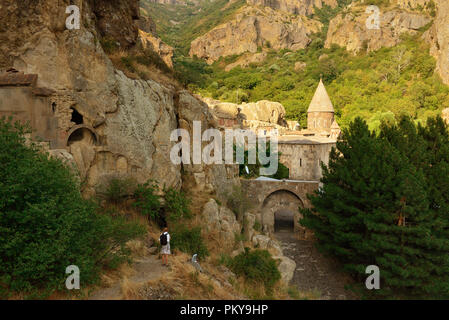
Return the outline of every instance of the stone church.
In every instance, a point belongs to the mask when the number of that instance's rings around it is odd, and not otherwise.
[[[279,142],[280,162],[289,168],[289,178],[293,180],[318,181],[321,177],[321,162],[327,164],[329,160],[329,155],[331,148],[335,146],[337,140],[341,132],[340,128],[335,119],[335,113],[333,105],[321,79],[319,83],[308,109],[308,128],[304,130],[287,133],[279,137]]]

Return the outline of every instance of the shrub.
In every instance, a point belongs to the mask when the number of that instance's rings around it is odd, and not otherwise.
[[[279,162],[278,165],[278,169],[276,173],[270,177],[281,180],[284,179],[288,179],[289,177],[289,168],[284,165],[283,164]]]
[[[111,54],[115,52],[119,47],[116,40],[108,38],[104,38],[100,40],[100,43],[102,47],[106,54]]]
[[[114,219],[107,215],[96,214],[96,208],[93,202],[85,200],[81,196],[76,178],[71,170],[58,159],[51,158],[34,144],[26,144],[24,134],[29,131],[19,124],[1,118],[0,123],[0,286],[9,292],[19,291],[30,293],[39,291],[48,294],[56,290],[63,289],[66,277],[65,270],[68,265],[77,265],[81,272],[81,286],[95,282],[98,278],[101,267],[125,258],[127,254],[124,245],[126,241],[142,233],[142,227]]]
[[[143,184],[139,184],[136,189],[134,195],[136,200],[133,204],[134,207],[139,208],[142,214],[150,218],[155,219],[159,219],[160,215],[160,207],[161,209],[160,197],[155,193],[158,189],[157,182],[150,180]]]
[[[191,254],[197,254],[200,259],[204,258],[209,255],[207,248],[201,236],[201,227],[195,227],[190,229],[185,226],[181,225],[174,228],[171,232],[171,247],[174,249],[178,249],[183,252]]]
[[[133,194],[135,187],[135,182],[132,178],[126,177],[112,177],[107,181],[103,187],[97,190],[100,196],[104,196],[108,202],[117,204],[123,201]]]
[[[165,194],[165,201],[164,208],[167,219],[172,222],[176,222],[183,218],[190,218],[191,216],[190,208],[189,208],[191,201],[186,195],[183,191],[178,191],[173,188],[169,188],[164,190]]]
[[[228,266],[235,274],[243,277],[250,282],[255,283],[262,282],[269,291],[273,286],[282,277],[277,267],[277,263],[271,256],[267,250],[259,250],[259,249],[250,251],[249,248],[245,248],[245,252],[242,253],[231,259]]]
[[[232,191],[227,196],[227,205],[235,214],[238,221],[242,222],[243,215],[253,207],[253,205],[251,201],[248,197],[245,191],[238,185],[234,185]]]

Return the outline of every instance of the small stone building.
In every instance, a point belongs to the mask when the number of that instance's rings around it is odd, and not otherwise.
[[[28,123],[33,130],[32,135],[32,139],[38,141],[48,142],[50,148],[56,149],[65,147],[66,134],[58,131],[58,120],[55,116],[55,106],[51,101],[52,90],[36,87],[38,76],[35,74],[25,74],[14,69],[9,69],[7,72],[0,75],[0,116],[10,117],[23,123]]]
[[[319,181],[322,175],[321,162],[327,164],[329,160],[329,154],[333,146],[335,146],[336,140],[330,138],[318,136],[281,136],[278,141],[278,150],[280,154],[280,162],[289,168],[289,179],[293,180],[312,181]]]
[[[332,148],[336,145],[336,141],[340,136],[341,130],[334,117],[334,108],[321,79],[308,109],[308,128],[303,130],[279,137],[278,144],[278,149],[280,153],[280,162],[289,168],[289,179],[295,180],[312,181],[319,181],[322,175],[321,162],[327,164],[329,160],[329,154]]]

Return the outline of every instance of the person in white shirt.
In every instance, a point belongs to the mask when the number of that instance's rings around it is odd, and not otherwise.
[[[162,260],[162,264],[168,266],[168,255],[172,254],[171,253],[170,246],[170,236],[168,232],[168,228],[166,226],[163,230],[163,231],[160,236],[161,250]]]

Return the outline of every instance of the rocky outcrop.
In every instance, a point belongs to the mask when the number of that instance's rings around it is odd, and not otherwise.
[[[154,81],[130,80],[119,70],[116,74],[117,84],[117,93],[119,98],[117,111],[107,117],[103,134],[107,137],[107,148],[98,152],[99,159],[91,169],[90,185],[94,186],[98,184],[95,178],[96,172],[114,174],[118,171],[122,173],[135,173],[138,180],[145,181],[148,177],[178,188],[181,184],[180,165],[174,165],[170,160],[170,150],[174,143],[170,141],[170,135],[177,127],[173,92]],[[109,159],[115,155],[119,155],[124,158],[121,168],[108,167]]]
[[[213,115],[218,118],[228,118],[232,119],[237,118],[240,109],[241,118],[245,121],[258,121],[270,124],[285,126],[285,110],[281,103],[263,100],[253,103],[248,103],[238,104],[223,102],[207,98],[202,98],[208,105]]]
[[[296,262],[293,260],[285,256],[274,256],[273,258],[279,261],[278,265],[278,269],[281,274],[281,281],[287,286],[292,279],[293,278],[296,267]]]
[[[137,23],[138,28],[143,31],[152,35],[156,35],[156,31],[157,31],[155,22],[154,21],[151,17],[147,16],[141,15]]]
[[[220,244],[224,248],[232,249],[234,245],[235,239],[235,234],[240,234],[241,230],[241,226],[236,219],[235,214],[231,210],[224,206],[219,206],[214,199],[210,199],[205,205],[202,212],[202,217],[204,220],[204,224],[206,227],[207,232],[216,235],[217,239]]]
[[[134,41],[134,19],[136,15],[133,9],[137,1],[117,0],[113,2],[98,1],[94,2],[86,0],[77,2],[83,13],[80,30],[66,30],[65,25],[66,15],[65,10],[71,1],[60,1],[56,6],[51,0],[32,2],[27,6],[13,0],[1,2],[0,14],[3,31],[0,35],[0,67],[5,68],[13,66],[20,71],[38,75],[38,87],[44,87],[52,90],[49,107],[57,120],[58,131],[67,142],[66,146],[78,168],[85,195],[93,195],[97,187],[113,176],[126,176],[141,182],[154,178],[162,186],[179,188],[182,183],[180,165],[174,165],[170,159],[170,151],[175,142],[170,142],[170,133],[179,127],[191,129],[193,120],[202,120],[202,131],[213,126],[213,118],[205,104],[186,91],[176,92],[175,87],[169,88],[156,82],[131,79],[115,68],[101,47],[99,39],[110,37],[124,46],[131,45]],[[200,166],[185,167],[186,174],[197,174],[197,181],[212,193],[236,182],[234,171],[224,166]],[[149,47],[150,42],[163,53],[162,44],[155,38],[153,43],[147,38]]]
[[[184,178],[183,182],[186,189],[200,193],[207,194],[215,193],[218,199],[225,201],[227,195],[232,190],[233,186],[239,184],[238,165],[234,165],[216,164],[212,165],[200,164],[193,164],[193,151],[190,154],[190,164],[183,164]],[[184,90],[177,93],[176,99],[176,103],[179,121],[178,125],[180,129],[184,129],[188,131],[191,138],[190,150],[193,150],[193,125],[194,121],[198,121],[201,126],[201,133],[210,128],[216,125],[213,115],[209,111],[208,105],[196,97],[192,96],[188,91]],[[211,142],[203,141],[202,149]]]
[[[158,54],[169,68],[173,68],[173,61],[172,61],[174,50],[172,47],[166,44],[160,39],[151,34],[148,33],[142,30],[139,30],[139,40],[144,50],[145,49],[149,49],[153,51]]]
[[[233,20],[216,27],[204,35],[194,40],[191,44],[190,55],[203,59],[210,64],[217,60],[221,57],[248,52],[255,53],[262,47],[269,47],[277,50],[285,48],[296,50],[306,47],[310,41],[309,35],[314,32],[318,32],[321,26],[319,22],[302,17],[294,17],[288,14],[277,11],[267,7],[263,8],[249,7],[247,6],[238,12]]]
[[[225,67],[225,71],[229,71],[238,66],[245,68],[252,64],[257,64],[263,62],[266,58],[268,53],[264,52],[259,52],[261,53],[255,53],[253,54],[249,53],[245,54],[237,59],[238,60],[234,62],[229,64]]]
[[[294,14],[301,15],[309,15],[314,13],[314,8],[322,8],[324,4],[334,8],[338,5],[337,0],[282,0],[247,0],[247,3],[251,5],[256,5],[269,7],[273,9],[283,11]]]
[[[445,0],[435,0],[437,7],[437,15],[431,28],[424,34],[424,38],[430,43],[430,54],[437,59],[436,71],[441,77],[444,83],[449,84],[449,31],[448,27],[449,15],[449,2]]]
[[[380,13],[380,29],[375,29],[367,28],[366,23],[372,14],[372,12],[366,13],[366,6],[353,7],[349,13],[340,14],[331,20],[328,31],[325,46],[327,48],[334,44],[344,47],[349,51],[356,53],[362,50],[371,51],[377,50],[383,47],[391,47],[397,45],[400,41],[400,35],[404,33],[415,34],[417,30],[426,25],[431,21],[428,16],[421,14],[397,10],[393,10]]]
[[[135,20],[139,19],[139,1],[134,0],[128,1],[95,0],[92,8],[97,20],[97,26],[102,36],[119,42],[122,47],[127,48],[134,45],[136,43],[138,35],[138,29],[134,21]]]

